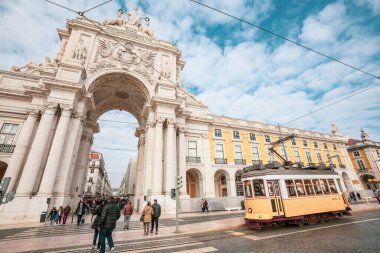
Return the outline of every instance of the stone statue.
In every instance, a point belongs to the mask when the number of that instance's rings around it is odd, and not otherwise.
[[[179,85],[180,85],[181,82],[180,73],[179,69],[177,67],[176,80],[176,84]]]
[[[368,134],[364,131],[365,130],[361,128],[361,137],[363,141],[370,139],[369,138]]]
[[[148,36],[153,37],[153,32],[151,28],[149,26],[150,22],[149,18],[145,18],[145,24],[140,25],[140,26],[139,30],[143,33],[147,34]]]
[[[119,9],[117,15],[118,16],[114,19],[107,19],[102,23],[105,25],[114,25],[119,26],[121,27],[125,25],[126,23],[125,19],[122,17],[123,11],[122,9]]]
[[[334,123],[333,125],[332,123],[331,127],[331,131],[332,135],[339,135],[340,131],[339,130]]]
[[[135,6],[133,11],[132,12],[128,12],[127,15],[130,17],[126,23],[127,25],[138,26],[140,18],[140,16],[139,11],[137,6]]]
[[[54,70],[56,67],[49,57],[45,57],[44,60],[44,62],[40,64],[36,64],[32,62],[30,62],[23,66],[22,67],[12,66],[10,69],[11,72],[21,72],[21,70],[26,69],[25,72],[26,73],[30,74],[39,75],[39,71],[54,71]]]
[[[168,66],[168,62],[166,61],[163,67],[162,66],[161,75],[159,79],[161,80],[161,76],[163,76],[165,78],[169,79],[171,77],[171,73]]]
[[[78,60],[82,60],[82,61],[86,59],[86,53],[87,50],[85,45],[83,45],[84,41],[81,38],[75,47],[73,51],[73,58]]]

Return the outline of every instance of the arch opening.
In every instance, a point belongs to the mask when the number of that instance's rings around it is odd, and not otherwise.
[[[227,171],[223,170],[218,170],[215,174],[214,176],[215,192],[216,197],[227,197],[231,195],[230,190],[228,184],[230,180],[229,179],[229,175]]]
[[[202,176],[200,172],[196,169],[189,169],[186,173],[186,191],[190,198],[199,198],[201,197],[202,189]]]
[[[8,166],[8,164],[2,161],[0,161],[0,179],[1,181],[4,177],[6,170]]]

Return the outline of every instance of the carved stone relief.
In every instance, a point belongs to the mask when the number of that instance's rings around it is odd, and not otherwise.
[[[83,39],[79,39],[78,43],[75,46],[73,50],[72,58],[83,61],[86,59],[87,53],[87,49],[85,45],[84,46],[84,41]]]
[[[138,48],[135,47],[131,42],[127,42],[123,45],[116,42],[104,39],[98,39],[99,45],[95,57],[94,62],[90,64],[89,71],[91,73],[93,73],[103,69],[108,68],[116,67],[135,72],[142,76],[148,80],[152,83],[153,81],[153,68],[152,68],[154,61],[155,53],[151,51]]]

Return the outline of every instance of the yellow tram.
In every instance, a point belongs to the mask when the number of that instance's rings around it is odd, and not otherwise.
[[[301,226],[305,223],[310,223],[321,222],[331,217],[346,215],[350,215],[348,211],[351,210],[347,199],[340,186],[340,178],[337,172],[329,170],[318,168],[285,167],[281,166],[262,166],[254,165],[244,169],[244,173],[242,177],[242,182],[244,187],[245,217],[245,222],[253,225],[258,229],[271,226],[274,224],[297,224]]]

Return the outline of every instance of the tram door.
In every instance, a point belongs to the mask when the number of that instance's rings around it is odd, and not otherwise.
[[[274,216],[279,216],[284,215],[283,206],[280,188],[278,180],[269,180],[271,181],[267,181],[269,195],[271,198],[272,211]]]

